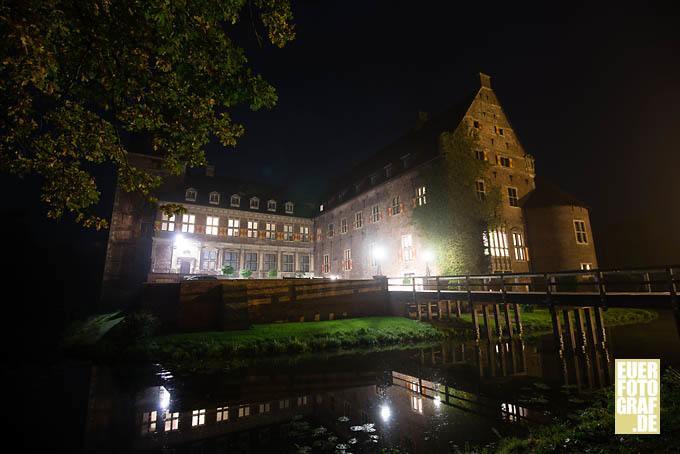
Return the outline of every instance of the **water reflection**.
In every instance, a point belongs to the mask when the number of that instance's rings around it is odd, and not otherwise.
[[[178,374],[156,368],[141,370],[93,368],[85,443],[89,451],[104,452],[148,451],[153,452],[258,452],[266,448],[274,452],[291,452],[298,443],[318,443],[309,447],[321,452],[323,446],[347,444],[352,452],[370,452],[383,447],[398,446],[409,452],[447,451],[452,443],[487,442],[496,438],[495,432],[503,434],[524,432],[524,422],[540,422],[563,406],[574,393],[595,389],[611,383],[612,364],[604,344],[592,349],[555,352],[550,338],[531,343],[515,338],[489,342],[447,342],[428,348],[308,360],[275,367],[252,366],[243,370],[205,375]]]

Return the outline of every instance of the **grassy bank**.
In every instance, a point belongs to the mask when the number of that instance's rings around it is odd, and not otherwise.
[[[108,357],[117,356],[158,360],[191,360],[199,358],[227,358],[261,356],[289,353],[297,353],[365,347],[378,347],[392,345],[401,345],[441,339],[444,335],[429,324],[400,317],[368,317],[364,318],[298,323],[282,323],[255,325],[247,330],[192,333],[186,333],[142,338],[130,343],[113,342],[105,337],[98,343],[97,352]]]
[[[539,426],[532,428],[528,437],[501,439],[493,450],[481,449],[477,452],[494,452],[506,454],[524,453],[583,452],[616,452],[625,453],[680,452],[680,388],[680,373],[673,369],[667,369],[662,377],[661,398],[661,434],[644,436],[614,435],[614,400],[612,388],[601,393],[593,404],[584,410],[546,426]]]
[[[642,309],[629,309],[611,308],[603,312],[605,325],[606,327],[642,323],[646,323],[656,319],[658,315],[657,311]],[[525,335],[530,336],[542,335],[552,332],[552,324],[549,311],[546,309],[535,309],[531,312],[523,311],[521,313],[522,323]],[[457,337],[467,337],[473,335],[473,328],[471,314],[465,313],[460,321],[454,322],[453,326],[447,328],[449,333]],[[482,320],[480,316],[480,324]]]

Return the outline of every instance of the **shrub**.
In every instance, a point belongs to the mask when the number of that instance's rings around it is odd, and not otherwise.
[[[241,276],[246,279],[251,277],[252,275],[252,271],[247,269],[243,269],[242,271],[241,269]]]
[[[117,341],[123,343],[128,343],[148,339],[154,336],[160,326],[159,320],[152,314],[145,312],[134,312],[126,316],[122,322],[109,332],[107,338],[112,341]]]
[[[278,272],[276,268],[269,270],[268,275],[269,278],[276,278],[278,276]]]
[[[233,267],[229,265],[224,265],[221,270],[224,275],[229,276],[233,276],[235,273],[235,271]]]

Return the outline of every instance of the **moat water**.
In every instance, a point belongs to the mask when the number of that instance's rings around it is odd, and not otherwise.
[[[663,365],[680,366],[680,342],[671,314],[663,313],[652,323],[607,328],[607,349],[563,355],[556,353],[551,335],[527,341],[520,340],[485,343],[449,341],[424,348],[278,359],[249,363],[238,369],[196,373],[176,371],[159,364],[109,367],[78,363],[60,364],[47,370],[36,365],[32,378],[11,391],[24,408],[5,412],[17,415],[11,427],[31,428],[28,443],[36,448],[43,445],[71,447],[69,452],[175,452],[179,453],[246,452],[377,452],[388,447],[416,453],[465,451],[466,445],[487,445],[508,434],[525,435],[529,426],[584,407],[595,391],[612,383],[614,358],[661,358]]]

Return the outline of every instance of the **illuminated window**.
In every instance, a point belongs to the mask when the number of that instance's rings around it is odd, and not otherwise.
[[[476,186],[476,193],[478,200],[483,201],[487,198],[486,197],[485,182],[482,180],[477,180],[475,184]]]
[[[322,204],[320,204],[319,211],[322,212],[323,212],[324,208],[324,205]]]
[[[491,257],[509,257],[509,253],[507,235],[504,231],[500,230],[493,230],[488,232],[488,246]]]
[[[265,238],[273,240],[277,239],[276,238],[276,224],[274,223],[266,223],[265,226]]]
[[[413,248],[412,237],[411,233],[406,235],[402,235],[401,238],[402,257],[404,262],[408,262],[413,260]]]
[[[328,232],[327,236],[330,238],[331,237],[333,237],[334,233],[334,225],[335,224],[332,223],[328,224]]]
[[[229,417],[229,408],[227,407],[217,407],[216,420],[217,422],[228,421]]]
[[[301,226],[299,227],[300,231],[300,237],[301,241],[309,241],[309,227],[307,226]]]
[[[416,189],[416,202],[417,206],[422,206],[426,204],[427,203],[426,194],[426,188],[425,186],[421,186]]]
[[[356,212],[354,218],[355,216],[354,227],[355,229],[359,229],[363,227],[363,212],[359,211],[360,212]]]
[[[167,214],[163,213],[162,212],[162,217],[161,230],[164,231],[174,231],[175,229],[175,216],[174,214],[169,216]]]
[[[258,225],[258,221],[247,221],[247,237],[250,238],[257,238]]]
[[[185,195],[185,199],[188,201],[196,201],[197,197],[197,192],[195,189],[191,188],[189,188],[188,190],[187,188]]]
[[[348,230],[348,226],[347,221],[346,219],[341,219],[341,226],[340,233],[342,234],[346,234]]]
[[[194,427],[201,426],[205,424],[205,418],[206,410],[204,409],[200,409],[196,410],[192,410],[192,427]]]
[[[520,261],[526,261],[527,257],[526,248],[524,243],[523,236],[520,232],[512,232],[512,236],[514,249],[515,260]]]
[[[581,263],[580,265],[580,269],[583,270],[591,270],[592,268],[592,263]]]
[[[343,270],[348,271],[352,269],[351,250],[352,249],[345,249],[343,253]]]
[[[305,254],[301,255],[299,255],[300,265],[300,271],[303,272],[309,272],[310,270],[310,256]]]
[[[573,220],[576,237],[576,242],[579,244],[588,244],[585,222],[581,220]]]
[[[286,241],[293,241],[293,225],[284,225],[283,228],[283,239]]]
[[[308,401],[308,397],[306,396],[302,396],[297,398],[297,405],[298,407],[302,406],[307,405]]]
[[[285,212],[288,214],[293,214],[294,210],[294,203],[292,202],[286,202],[285,207]]]
[[[259,209],[259,199],[256,197],[252,197],[250,200],[250,209]]]
[[[279,408],[282,409],[290,408],[290,402],[288,399],[284,399],[279,401]]]
[[[391,214],[394,215],[399,214],[401,211],[400,195],[392,198]]]
[[[267,207],[268,211],[271,211],[275,212],[276,210],[276,201],[273,200],[269,200],[267,203]]]
[[[293,272],[294,270],[294,254],[282,254],[282,271],[287,272]]]
[[[142,434],[152,433],[156,432],[157,426],[157,411],[153,411],[149,412],[144,412],[142,415],[142,425],[141,430]]]
[[[259,404],[259,413],[261,414],[270,412],[271,408],[271,407],[270,403],[262,403],[264,404]]]
[[[373,222],[374,223],[379,221],[380,220],[380,216],[379,205],[373,205],[371,209],[371,222]]]
[[[195,215],[187,214],[183,214],[182,221],[182,232],[189,233],[194,233],[195,227]]]
[[[325,273],[330,273],[330,263],[329,256],[330,255],[326,254],[324,256],[323,254],[323,259],[322,272]]]
[[[217,249],[203,249],[201,256],[201,270],[215,270],[217,261]]]
[[[218,235],[219,225],[219,217],[207,216],[206,221],[206,234],[211,235]]]
[[[509,205],[512,207],[518,207],[518,193],[516,188],[512,187],[508,187],[507,189],[508,193],[508,197]]]
[[[277,255],[275,254],[271,254],[265,253],[263,258],[264,262],[263,267],[263,271],[273,271],[277,270]]]
[[[250,252],[246,252],[245,255],[245,269],[252,271],[257,271],[258,265],[258,257],[257,253]]]
[[[220,194],[217,192],[211,192],[209,195],[209,203],[212,204],[218,205],[220,201]]]
[[[230,201],[230,205],[233,207],[240,207],[240,203],[241,199],[239,195],[234,194],[234,195],[231,196]]]
[[[239,418],[246,417],[250,415],[250,407],[248,406],[240,406],[238,409],[238,416]]]
[[[238,237],[239,235],[240,220],[238,219],[228,219],[227,234],[229,236]]]
[[[171,412],[166,410],[165,414],[164,423],[165,426],[164,429],[167,432],[171,431],[178,430],[179,426],[179,412]]]

